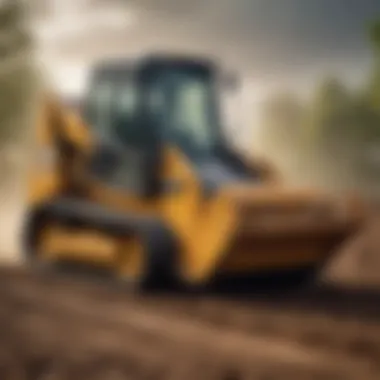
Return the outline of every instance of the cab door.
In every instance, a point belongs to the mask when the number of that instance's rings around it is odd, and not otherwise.
[[[88,123],[93,130],[97,143],[90,170],[96,181],[109,191],[113,191],[138,198],[144,198],[154,192],[153,188],[157,178],[158,146],[154,138],[153,126],[148,123],[144,123],[144,97],[143,90],[138,84],[133,75],[125,71],[112,71],[95,75],[92,81],[85,108],[85,117]]]

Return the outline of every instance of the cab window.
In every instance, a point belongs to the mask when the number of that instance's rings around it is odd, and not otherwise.
[[[139,103],[138,98],[138,89],[136,85],[127,75],[120,74],[118,75],[114,74],[100,77],[95,79],[89,91],[87,109],[87,119],[91,126],[101,135],[112,139],[116,139],[123,143],[135,144],[139,139],[139,129],[137,125],[137,116]]]

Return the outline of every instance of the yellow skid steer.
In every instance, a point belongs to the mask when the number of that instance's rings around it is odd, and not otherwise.
[[[360,207],[348,198],[336,199],[329,195],[303,190],[291,190],[277,184],[274,171],[270,166],[247,161],[230,147],[224,133],[219,110],[218,89],[223,83],[221,71],[214,62],[200,58],[156,54],[134,61],[112,60],[95,65],[81,115],[67,108],[51,95],[44,104],[35,130],[36,147],[30,170],[28,207],[23,236],[25,255],[31,263],[47,264],[65,261],[100,265],[140,289],[148,285],[156,286],[174,280],[190,286],[202,285],[221,275],[253,275],[267,273],[285,273],[296,270],[309,274],[327,260],[341,244],[357,232],[363,221]]]

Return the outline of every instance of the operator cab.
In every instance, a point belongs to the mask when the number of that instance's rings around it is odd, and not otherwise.
[[[112,141],[122,149],[126,147],[144,150],[148,156],[145,170],[157,170],[160,147],[166,144],[176,146],[189,159],[206,189],[214,189],[228,182],[245,181],[255,179],[242,161],[231,149],[225,138],[219,110],[219,87],[222,82],[220,72],[213,62],[201,59],[156,55],[136,62],[118,61],[106,62],[98,65],[93,72],[85,108],[85,118],[102,140]]]

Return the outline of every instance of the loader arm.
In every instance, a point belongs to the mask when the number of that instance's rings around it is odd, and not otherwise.
[[[44,125],[46,129],[47,141],[48,147],[54,152],[56,159],[56,174],[60,180],[61,188],[61,194],[70,195],[77,195],[84,192],[89,184],[88,171],[86,170],[88,161],[91,155],[93,140],[89,129],[75,112],[64,106],[54,97],[50,97],[45,104],[45,121]]]

